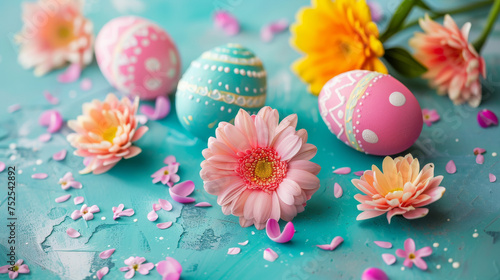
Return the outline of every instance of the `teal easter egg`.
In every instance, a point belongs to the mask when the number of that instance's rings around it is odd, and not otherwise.
[[[195,136],[206,141],[209,136],[214,136],[218,123],[222,121],[233,122],[236,115],[241,108],[255,115],[265,102],[267,86],[266,84],[267,76],[261,61],[252,51],[238,44],[226,44],[205,52],[197,59],[193,61],[179,82],[176,94],[176,110],[179,120],[186,129]]]

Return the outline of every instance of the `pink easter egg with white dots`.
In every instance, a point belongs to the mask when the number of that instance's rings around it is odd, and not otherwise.
[[[164,96],[174,91],[180,78],[181,63],[179,53],[175,44],[166,31],[151,21],[135,16],[124,16],[112,20],[103,27],[96,38],[95,51],[98,64],[101,71],[108,81],[117,89],[128,94],[137,95],[142,99],[154,99],[159,96]]]
[[[338,75],[327,82],[322,89],[318,98],[320,114],[331,132],[336,135],[338,139],[355,149],[368,154],[379,155],[392,155],[402,152],[410,147],[417,139],[422,131],[423,123],[422,111],[418,102],[408,88],[390,75],[364,70],[354,70]]]

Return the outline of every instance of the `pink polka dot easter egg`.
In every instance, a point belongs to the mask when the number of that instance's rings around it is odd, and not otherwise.
[[[320,114],[330,130],[339,139],[356,150],[375,155],[392,155],[402,152],[410,147],[420,135],[423,125],[422,111],[418,102],[412,93],[400,82],[391,76],[375,72],[362,70],[354,70],[339,75],[328,81],[322,89],[318,98]]]
[[[98,64],[101,71],[108,81],[116,88],[125,93],[137,95],[142,99],[152,99],[173,92],[180,77],[181,64],[178,50],[175,44],[166,31],[151,21],[135,16],[124,16],[112,20],[103,27],[96,38],[95,51]]]

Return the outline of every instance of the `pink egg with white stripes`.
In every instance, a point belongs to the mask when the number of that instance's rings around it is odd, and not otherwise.
[[[153,99],[157,97],[166,95],[174,91],[180,77],[181,63],[179,53],[175,44],[166,31],[156,24],[146,19],[135,16],[123,16],[110,21],[100,30],[95,43],[95,51],[98,64],[101,71],[108,81],[116,88],[122,92],[138,96],[142,99]]]
[[[423,126],[422,112],[419,103],[407,87],[390,75],[364,70],[354,70],[338,75],[327,82],[322,89],[318,98],[320,114],[331,132],[336,135],[338,139],[355,149],[367,154],[380,155],[392,155],[402,152],[410,147],[416,141],[420,134]]]

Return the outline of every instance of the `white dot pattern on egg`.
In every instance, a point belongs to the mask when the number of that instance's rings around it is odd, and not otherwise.
[[[402,152],[411,146],[416,140],[420,134],[423,124],[422,112],[417,100],[409,90],[392,76],[364,70],[355,70],[338,75],[325,84],[318,98],[320,114],[330,131],[336,135],[338,139],[357,150],[363,152],[376,155],[390,155]]]

